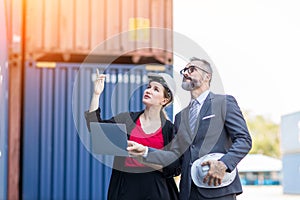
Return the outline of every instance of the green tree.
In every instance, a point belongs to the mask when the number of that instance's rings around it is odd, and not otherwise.
[[[277,158],[280,158],[281,154],[280,153],[280,137],[279,132],[280,128],[278,124],[275,123],[271,120],[261,115],[256,115],[254,116],[247,112],[245,114],[246,121],[252,138],[252,148],[250,152],[250,153],[255,154],[262,154]]]

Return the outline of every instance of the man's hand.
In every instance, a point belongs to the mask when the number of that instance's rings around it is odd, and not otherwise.
[[[128,145],[127,149],[128,151],[131,156],[143,156],[145,154],[147,147],[144,146],[136,142],[128,140]]]
[[[206,176],[204,177],[203,182],[204,183],[208,183],[209,186],[213,184],[215,186],[217,186],[221,184],[226,172],[227,167],[226,166],[222,161],[213,160],[209,160],[207,161],[202,163],[201,166],[209,165],[210,168]]]

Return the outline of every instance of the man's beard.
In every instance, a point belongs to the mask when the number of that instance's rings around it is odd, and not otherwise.
[[[198,88],[201,86],[201,82],[199,80],[193,79],[189,77],[185,78],[184,79],[181,86],[184,90],[188,91],[192,91],[193,89]],[[191,81],[186,81],[186,80],[190,80]]]

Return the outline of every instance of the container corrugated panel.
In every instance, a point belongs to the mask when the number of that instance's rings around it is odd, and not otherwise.
[[[300,153],[300,112],[297,112],[293,113],[282,116],[281,121],[281,147],[282,151],[284,154],[295,153]]]
[[[282,172],[283,176],[283,192],[287,194],[300,194],[300,153],[297,153],[293,154],[287,154],[283,156],[282,160],[283,164],[283,168]]]
[[[50,53],[75,54],[122,55],[126,52],[136,50],[131,54],[163,57],[167,60],[172,60],[172,55],[164,50],[172,52],[172,35],[171,31],[173,26],[172,21],[173,16],[172,9],[173,0],[92,0],[88,1],[82,0],[49,0],[43,1],[33,0],[26,1],[27,6],[26,13],[26,50],[29,55],[35,57],[41,56]],[[100,44],[117,34],[130,31],[117,39],[102,45]],[[150,27],[165,29],[169,29],[163,31],[156,29],[151,30]],[[98,47],[97,51],[92,51],[97,45]],[[138,32],[137,29],[143,29]]]
[[[11,0],[7,1],[3,0],[5,1],[5,11],[7,18],[6,17],[7,23],[7,29],[8,35],[7,33],[7,38],[9,49],[9,53],[14,54],[12,59],[16,59],[16,54],[20,54],[21,50],[21,46],[22,28],[22,6],[23,0]]]
[[[0,199],[7,199],[7,153],[8,139],[7,141],[8,132],[7,128],[8,124],[8,104],[7,106],[8,100],[8,80],[7,57],[7,51],[6,26],[4,5],[4,1],[0,0],[0,23],[1,31],[0,36],[1,34],[0,41],[0,97]]]
[[[93,155],[88,151],[90,140],[84,117],[84,113],[89,107],[93,89],[91,78],[95,76],[96,66],[107,74],[105,89],[100,101],[102,110],[102,117],[106,119],[117,113],[124,111],[137,111],[143,108],[141,100],[146,81],[147,65],[88,64],[68,63],[27,63],[26,65],[25,84],[25,98],[23,160],[22,195],[23,199],[105,199],[110,178],[111,170],[110,166],[102,163],[112,163],[113,157],[109,156]],[[171,73],[171,67],[163,66],[166,72]],[[168,111],[168,115],[172,117],[172,107]]]

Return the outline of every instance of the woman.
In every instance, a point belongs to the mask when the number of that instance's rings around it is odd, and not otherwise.
[[[139,143],[145,145],[160,149],[166,149],[167,144],[171,141],[174,135],[173,125],[166,117],[163,109],[173,101],[175,84],[170,75],[164,73],[154,74],[148,74],[149,82],[148,87],[145,89],[142,100],[145,106],[145,110],[138,112],[129,112],[121,113],[108,120],[104,120],[100,118],[99,98],[104,89],[105,75],[101,74],[97,71],[97,78],[94,83],[94,91],[89,110],[85,113],[88,129],[90,122],[122,123],[126,125],[127,133],[129,134],[128,139]],[[162,166],[144,163],[140,160],[130,157],[119,157],[115,156],[113,169],[109,186],[108,195],[108,200],[118,200],[122,199],[139,200],[149,199],[156,200],[173,200],[178,198],[178,191],[173,177],[180,174],[179,162],[176,161],[167,167],[162,168]]]

